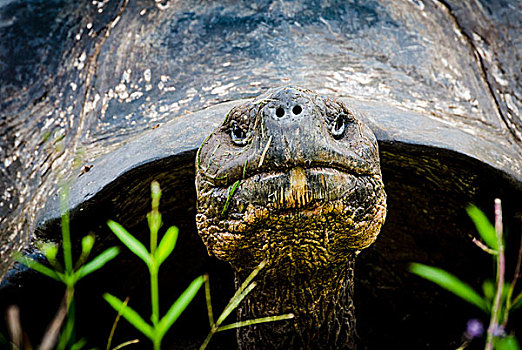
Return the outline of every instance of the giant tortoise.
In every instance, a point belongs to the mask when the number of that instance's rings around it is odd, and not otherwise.
[[[315,346],[317,339],[325,346],[353,343],[355,318],[361,348],[456,348],[468,319],[485,315],[408,272],[408,263],[415,261],[441,266],[460,276],[477,289],[492,272],[490,259],[472,243],[473,227],[463,209],[472,202],[490,214],[494,197],[502,198],[509,247],[517,249],[522,208],[522,144],[520,58],[522,8],[519,2],[455,1],[285,1],[223,2],[128,0],[115,1],[7,0],[0,2],[0,140],[2,159],[0,166],[0,259],[2,311],[10,303],[20,304],[24,327],[37,339],[60,302],[62,288],[11,261],[13,251],[23,251],[39,260],[36,241],[59,240],[57,183],[69,177],[71,226],[78,238],[93,231],[98,250],[118,243],[105,225],[108,218],[118,221],[145,241],[150,181],[158,179],[164,191],[161,207],[166,223],[181,227],[178,247],[162,274],[163,300],[172,300],[197,275],[208,271],[218,307],[234,292],[234,271],[240,279],[260,258],[259,251],[269,251],[276,262],[255,293],[240,310],[239,318],[288,310],[287,305],[308,309],[303,290],[320,286],[327,296],[340,290],[335,299],[334,322],[325,322],[329,303],[318,303],[309,317],[253,328],[216,339],[215,347],[249,347],[253,338],[272,345]],[[146,269],[125,253],[78,288],[80,327],[93,343],[104,344],[114,316],[100,298],[101,291],[131,297],[131,305],[145,313],[148,308],[146,277]],[[376,219],[379,227],[383,213],[362,208],[340,222],[324,217],[313,224],[314,210],[346,194],[349,208],[378,197],[380,185],[364,181],[364,189],[351,196],[328,182],[336,180],[360,190],[353,179],[338,172],[345,169],[355,178],[381,174],[387,198],[387,218],[377,239],[370,247],[378,228],[361,231],[362,242],[347,234],[329,249],[319,246],[309,251],[306,239],[315,240],[314,226],[339,232],[362,218]],[[247,199],[269,215],[252,215],[252,227],[280,224],[272,210],[283,210],[291,228],[301,209],[312,221],[303,221],[292,242],[259,236],[262,241],[226,240],[239,231],[252,232],[250,227],[233,221],[233,215],[251,210],[237,198]],[[197,346],[206,334],[204,297],[200,295],[176,324],[166,344],[186,348]],[[199,165],[197,150],[217,126],[223,142],[243,150],[256,143],[257,154],[256,163],[218,151],[219,142],[202,151]],[[276,122],[294,124],[279,124],[279,139],[237,127],[270,113]],[[337,155],[329,149],[356,132],[362,137],[345,149],[352,154],[327,165]],[[311,192],[311,200],[298,195],[312,177],[332,185],[326,192]],[[231,188],[252,177],[259,191],[234,198]],[[213,202],[203,195],[210,185],[221,186]],[[132,329],[121,322],[118,336],[127,341]],[[299,276],[299,283],[287,278],[283,289],[272,288],[285,276]],[[521,320],[513,317],[510,329],[520,331]],[[229,178],[216,175],[225,167],[231,171]],[[322,249],[343,253],[336,255],[317,254]],[[304,127],[299,122],[310,116],[316,117]],[[293,230],[277,228],[285,237]],[[226,222],[219,230],[212,220]],[[294,332],[308,327],[316,332]]]

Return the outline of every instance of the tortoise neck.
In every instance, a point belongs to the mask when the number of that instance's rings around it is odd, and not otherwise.
[[[238,320],[242,321],[262,317],[293,313],[296,317],[292,320],[278,321],[240,328],[237,332],[239,349],[353,349],[355,341],[355,319],[353,297],[354,266],[355,258],[353,255],[346,264],[327,271],[323,270],[308,274],[281,275],[277,273],[277,269],[266,268],[257,279],[257,286],[238,307]],[[236,271],[236,288],[246,278],[247,272]]]

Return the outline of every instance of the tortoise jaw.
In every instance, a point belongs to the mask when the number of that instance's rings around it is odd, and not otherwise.
[[[264,206],[275,211],[315,208],[319,205],[337,200],[347,196],[354,191],[358,179],[361,175],[341,171],[336,168],[315,167],[307,168],[298,166],[282,171],[272,171],[257,174],[241,181],[234,198],[245,203],[260,206]]]
[[[198,213],[196,217],[200,235],[203,239],[210,254],[226,261],[235,262],[249,266],[266,258],[266,254],[273,255],[275,260],[282,260],[287,252],[289,256],[298,257],[303,254],[303,239],[314,244],[310,244],[310,252],[315,252],[303,260],[312,261],[319,259],[325,262],[325,266],[343,262],[348,251],[363,249],[373,243],[384,220],[385,206],[385,196],[380,175],[370,176],[357,176],[329,168],[313,168],[305,169],[297,167],[288,172],[263,173],[245,179],[236,186],[208,188],[199,192]],[[266,244],[270,241],[272,246],[267,249]]]
[[[241,159],[241,161],[233,160],[230,164],[226,164],[213,175],[205,171],[208,169],[201,168],[201,176],[211,185],[217,187],[223,187],[232,185],[238,181],[242,182],[251,178],[257,178],[272,177],[286,174],[290,174],[298,169],[303,169],[307,172],[315,169],[316,173],[323,170],[328,174],[334,171],[355,176],[371,176],[380,175],[380,168],[375,168],[371,162],[360,158],[356,153],[351,150],[346,150],[344,159],[324,159],[320,155],[310,155],[307,157],[298,157],[287,159],[280,163],[275,161],[269,163],[260,161],[256,155],[250,158]]]

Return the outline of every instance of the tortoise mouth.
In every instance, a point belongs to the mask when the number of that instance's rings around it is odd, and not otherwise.
[[[231,171],[225,168],[210,177],[204,170],[201,174],[215,187],[225,187],[234,185],[238,181],[241,183],[250,179],[257,179],[267,177],[275,177],[291,173],[295,169],[299,168],[309,170],[323,171],[327,173],[331,171],[352,175],[357,177],[364,176],[372,176],[379,175],[367,164],[359,158],[354,158],[353,162],[350,162],[351,158],[347,157],[345,163],[334,160],[303,159],[297,158],[277,164],[279,162],[273,161],[269,164],[255,167],[249,165],[256,162],[248,162],[241,166],[242,171]],[[230,176],[232,172],[234,175]]]
[[[313,214],[313,209],[318,207],[322,204],[344,198],[359,190],[363,182],[362,178],[371,176],[346,171],[337,167],[329,167],[317,166],[305,168],[299,166],[288,169],[280,169],[259,173],[242,180],[237,188],[237,192],[233,198],[247,204],[251,204],[255,206],[264,206],[282,211],[297,209],[306,209],[311,210],[310,214]]]
[[[200,230],[200,234],[211,253],[222,260],[229,261],[240,261],[243,265],[253,261],[258,262],[265,258],[267,249],[276,255],[285,254],[296,257],[303,255],[302,248],[312,241],[317,242],[318,249],[304,250],[314,252],[314,257],[325,256],[318,250],[328,249],[328,256],[342,257],[349,249],[363,249],[373,242],[378,231],[371,225],[382,225],[385,211],[385,196],[380,175],[378,174],[368,176],[356,175],[328,167],[294,167],[287,171],[275,170],[256,174],[227,187],[212,187],[200,192],[200,203],[196,220]],[[288,249],[295,250],[288,254]]]

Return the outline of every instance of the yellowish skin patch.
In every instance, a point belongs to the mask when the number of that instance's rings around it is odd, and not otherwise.
[[[298,208],[303,206],[307,201],[306,199],[308,191],[309,191],[308,186],[307,178],[304,169],[301,167],[297,167],[292,169],[291,169],[289,174],[290,186],[284,192],[284,200],[288,203],[290,207],[294,207]]]

